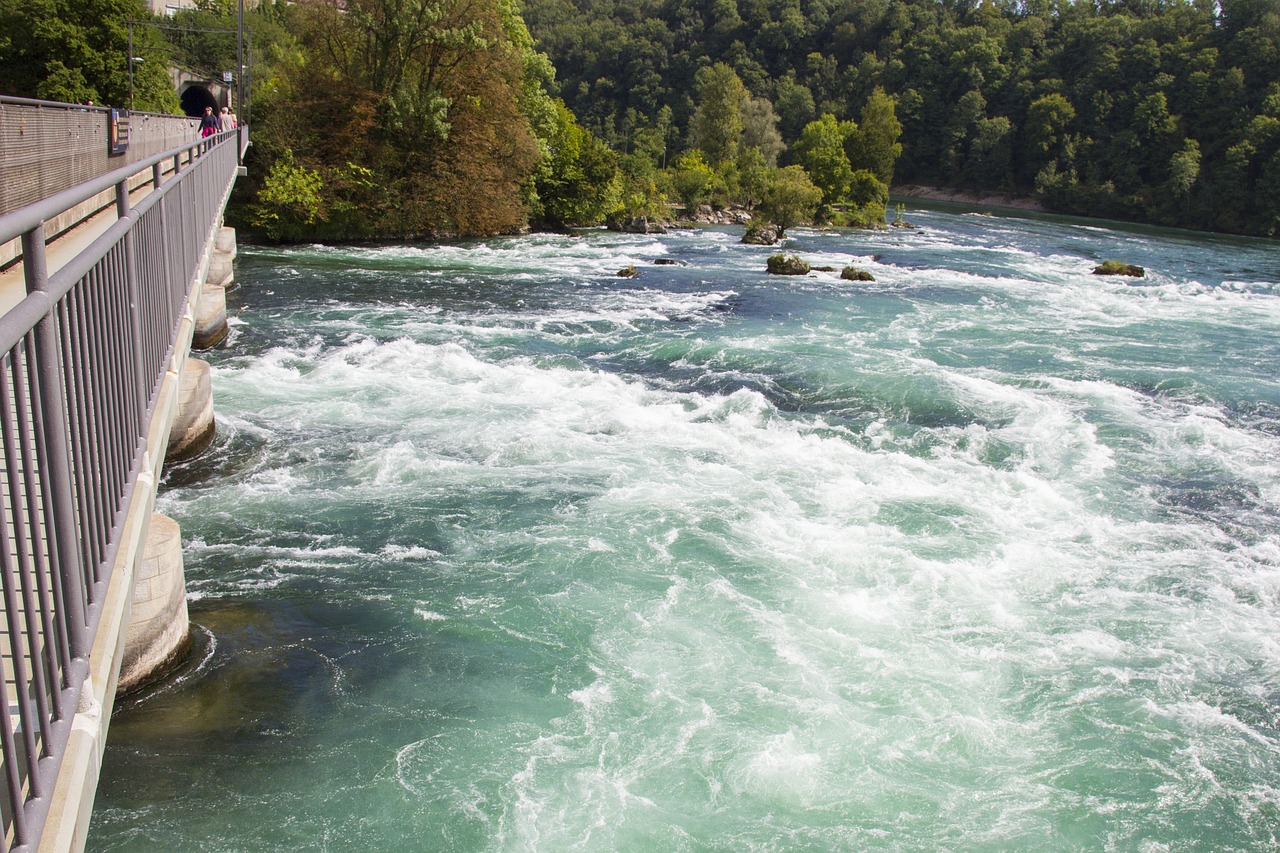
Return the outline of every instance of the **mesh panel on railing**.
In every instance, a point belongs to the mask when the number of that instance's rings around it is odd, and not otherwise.
[[[0,172],[6,177],[0,183],[0,214],[18,209],[126,164],[141,161],[193,139],[198,132],[198,119],[177,116],[135,115],[130,118],[130,146],[123,155],[110,156],[108,145],[108,113],[100,110],[78,109],[53,105],[43,106],[0,102]]]

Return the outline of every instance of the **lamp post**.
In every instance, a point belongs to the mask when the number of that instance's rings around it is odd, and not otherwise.
[[[131,50],[129,62],[129,109],[131,113],[134,109],[133,69],[135,64],[145,62],[144,57],[132,55]]]

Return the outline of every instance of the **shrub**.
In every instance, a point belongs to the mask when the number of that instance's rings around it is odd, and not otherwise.
[[[281,157],[273,163],[257,196],[256,203],[251,206],[250,225],[262,230],[269,239],[276,240],[295,238],[308,231],[308,227],[323,218],[322,197],[323,182],[319,172],[297,165],[292,150],[286,149]]]

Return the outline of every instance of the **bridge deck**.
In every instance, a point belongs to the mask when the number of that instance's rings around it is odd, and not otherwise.
[[[48,243],[46,249],[46,259],[49,275],[53,274],[73,258],[83,252],[118,220],[115,208],[110,206]],[[0,316],[19,304],[26,294],[25,272],[23,261],[19,260],[0,272]],[[130,192],[130,207],[134,206],[154,190],[153,184],[148,180]],[[162,173],[166,177],[172,174],[172,165]]]

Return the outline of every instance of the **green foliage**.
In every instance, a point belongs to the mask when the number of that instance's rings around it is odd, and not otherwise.
[[[1183,147],[1172,155],[1170,162],[1168,188],[1169,194],[1176,198],[1184,198],[1189,195],[1199,175],[1201,162],[1201,153],[1198,142],[1193,139],[1185,139]]]
[[[697,203],[764,203],[766,170],[779,162],[808,168],[834,221],[874,221],[877,186],[853,176],[865,170],[882,186],[897,181],[1032,194],[1053,209],[1255,234],[1280,233],[1280,19],[1273,0],[973,3],[930,0],[631,0],[349,0],[344,4],[264,0],[247,10],[254,40],[255,162],[245,192],[257,191],[284,150],[321,177],[327,208],[313,226],[348,234],[518,229],[530,211],[575,217],[659,207],[660,187]],[[0,0],[0,85],[10,94],[126,105],[128,98],[127,20],[151,21],[144,0]],[[140,109],[177,110],[165,67],[173,57],[210,72],[227,69],[235,45],[228,34],[175,33],[167,43],[154,27],[135,26],[134,93]],[[561,96],[586,136],[573,167],[550,144],[565,128],[552,96]],[[197,11],[180,13],[172,22],[226,26],[236,13],[234,0],[200,0]],[[381,185],[373,192],[349,177],[348,162],[373,171]],[[703,165],[658,172],[697,148]]]
[[[866,169],[880,179],[1036,195],[1053,209],[1264,234],[1276,232],[1278,140],[1266,119],[1280,119],[1280,18],[1274,0],[1143,0],[1139,2],[943,2],[926,0],[707,0],[685,4],[656,0],[524,0],[530,27],[559,70],[564,98],[585,122],[621,148],[630,128],[644,127],[667,105],[674,132],[663,139],[674,154],[681,136],[688,147],[701,146],[718,171],[730,142],[714,142],[712,128],[692,121],[701,104],[699,88],[718,65],[729,67],[754,99],[771,103],[786,151],[781,161],[810,165],[833,205],[843,181],[843,169],[829,148],[796,149],[808,126],[828,113],[838,123],[856,118],[858,131],[845,140],[851,170]],[[747,108],[740,147],[751,144]]]
[[[769,188],[776,170],[771,168],[767,164],[765,156],[759,147],[744,148],[739,154],[736,165],[739,193],[742,202],[749,207],[754,207],[764,198]]]
[[[740,151],[756,149],[767,166],[776,166],[779,155],[787,148],[778,129],[778,118],[771,103],[766,98],[748,98],[742,105],[741,115],[742,125],[742,135]]]
[[[237,57],[236,32],[216,32],[212,30],[235,30],[237,21],[235,5],[222,2],[202,2],[197,8],[180,10],[166,24],[175,28],[164,33],[174,50],[174,57],[179,65],[202,74],[219,77],[224,70],[234,70]],[[245,28],[255,32],[256,47],[261,48],[265,46],[255,21],[248,20]],[[255,68],[255,74],[263,69]],[[263,51],[259,50],[259,60]]]
[[[845,149],[846,140],[856,129],[854,122],[839,122],[833,114],[827,113],[805,127],[794,147],[794,156],[823,194],[823,202],[828,205],[838,204],[847,196],[853,175],[853,170]]]
[[[675,163],[672,176],[672,182],[676,197],[687,210],[692,210],[708,201],[716,178],[716,173],[704,158],[701,151],[695,149],[680,156]]]
[[[0,52],[0,85],[4,94],[76,102],[88,101],[122,107],[130,106],[128,20],[151,21],[149,9],[142,0],[0,0],[0,33],[4,33],[4,50]],[[134,27],[134,55],[144,59],[133,67],[134,104],[137,109],[164,112],[178,112],[178,100],[165,69],[170,51],[157,29],[139,25]]]
[[[80,68],[68,68],[57,60],[52,60],[45,67],[45,77],[36,85],[35,97],[46,100],[68,103],[85,103],[91,101],[101,101],[98,90],[89,84]]]
[[[534,181],[539,205],[533,212],[536,220],[558,228],[599,222],[620,209],[617,155],[596,136],[580,126],[571,112],[561,103],[556,103],[556,130],[549,140],[549,151],[535,173]]]
[[[812,221],[823,196],[822,190],[815,186],[801,166],[793,165],[776,171],[771,180],[758,209],[763,218],[785,230],[796,225]]]
[[[857,127],[846,137],[845,148],[852,168],[869,170],[878,180],[887,185],[892,182],[895,166],[902,152],[902,146],[899,141],[902,131],[902,123],[897,119],[895,100],[886,94],[881,87],[876,87],[862,109]]]
[[[701,69],[697,75],[696,92],[697,107],[690,121],[690,141],[693,147],[700,149],[711,165],[717,167],[736,158],[740,146],[743,132],[743,112],[748,103],[748,93],[741,80],[731,67],[723,63],[718,63],[708,68]]]
[[[601,202],[591,194],[611,182],[616,172],[611,152],[561,117],[546,91],[555,78],[547,60],[533,51],[532,42],[511,0],[347,0],[344,13],[331,4],[269,2],[259,6],[283,35],[264,47],[268,76],[254,87],[254,141],[248,178],[236,186],[245,225],[276,239],[346,239],[372,237],[417,237],[508,232],[526,227],[531,209],[557,217],[573,217]],[[572,156],[553,148],[553,140],[564,140]],[[317,186],[318,204],[312,204],[306,188]]]
[[[287,150],[272,164],[250,213],[250,224],[274,240],[303,238],[324,214],[322,201],[323,183],[319,172],[297,166],[292,150]]]
[[[868,228],[884,226],[889,195],[888,186],[873,173],[865,169],[854,172],[851,178],[847,205],[837,218],[833,216],[833,223],[850,227],[859,227]]]

